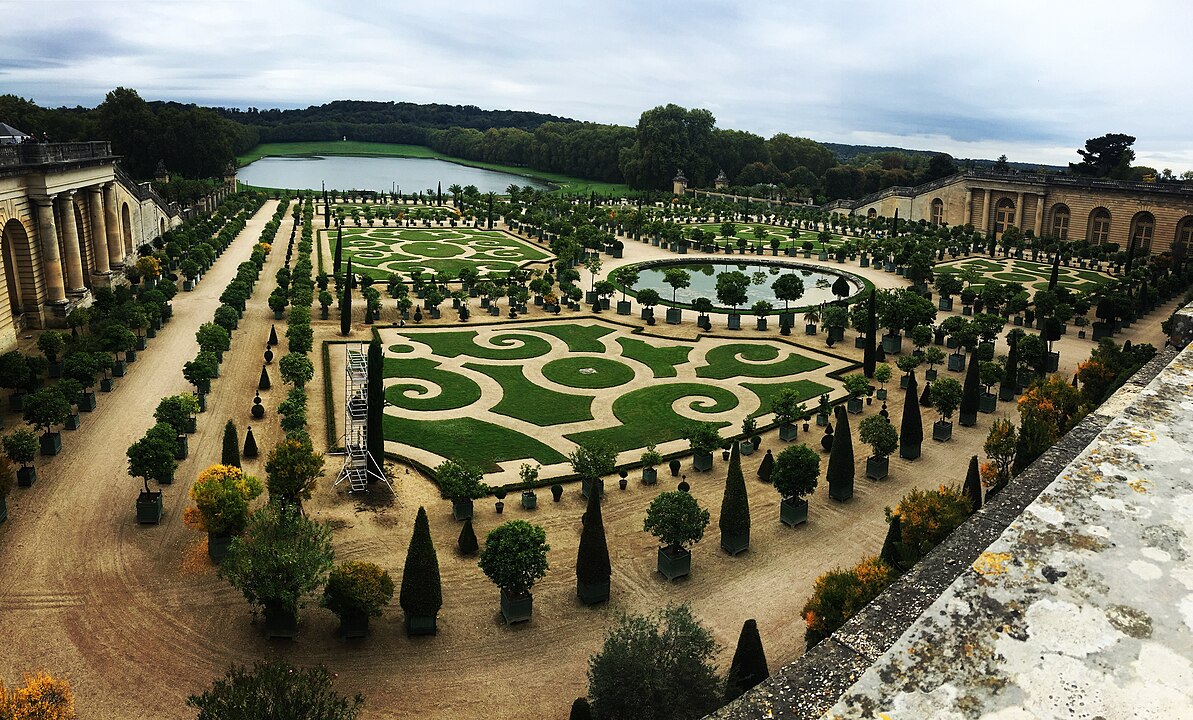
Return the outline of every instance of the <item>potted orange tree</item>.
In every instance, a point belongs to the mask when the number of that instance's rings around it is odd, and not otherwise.
[[[391,601],[394,591],[394,584],[387,571],[373,563],[358,561],[348,561],[333,569],[328,576],[321,605],[336,614],[340,621],[340,635],[344,638],[364,637],[368,634],[369,618],[380,616],[383,608]]]
[[[30,428],[19,428],[4,437],[2,441],[4,452],[11,461],[20,465],[16,475],[18,484],[22,487],[29,487],[37,480],[36,468],[31,465],[36,455],[38,448],[38,439],[36,433]]]
[[[506,621],[511,623],[529,620],[533,610],[533,597],[531,589],[536,581],[544,577],[548,568],[547,553],[550,548],[546,541],[546,533],[542,527],[520,520],[512,520],[498,526],[489,532],[479,558],[479,567],[501,590],[501,611]]]
[[[212,561],[218,564],[225,559],[233,539],[243,533],[248,521],[250,503],[264,491],[263,485],[256,477],[244,474],[240,468],[228,465],[217,464],[209,467],[200,474],[188,493],[195,505],[184,512],[184,521],[187,526],[208,533],[208,554]]]
[[[644,522],[644,530],[652,534],[664,544],[658,548],[657,570],[669,580],[688,575],[691,569],[691,546],[702,539],[704,531],[710,521],[710,511],[701,507],[694,497],[688,493],[680,491],[660,493],[649,505]]]
[[[473,513],[473,501],[485,494],[487,487],[482,481],[483,475],[480,470],[470,465],[452,460],[448,460],[436,467],[435,472],[442,494],[452,501],[454,519],[461,520],[471,518]]]
[[[806,445],[801,444],[784,449],[776,458],[770,476],[771,481],[781,497],[780,510],[780,521],[791,527],[807,522],[809,504],[805,498],[813,492],[817,486],[820,469],[820,455]]]
[[[876,480],[881,480],[887,477],[889,468],[889,455],[898,448],[898,433],[886,417],[879,415],[872,415],[862,420],[859,426],[859,435],[862,442],[870,445],[872,449],[872,455],[866,460],[866,477]]]

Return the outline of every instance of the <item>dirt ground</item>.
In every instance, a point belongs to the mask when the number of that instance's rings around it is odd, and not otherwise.
[[[512,495],[502,516],[489,501],[478,501],[475,525],[479,537],[503,520],[522,518],[544,525],[551,548],[549,573],[536,587],[533,620],[506,627],[498,611],[498,592],[470,558],[458,556],[454,545],[460,527],[430,482],[399,464],[389,463],[396,495],[380,487],[357,498],[332,485],[340,458],[328,456],[326,476],[308,507],[311,516],[334,523],[337,560],[360,559],[380,563],[398,583],[417,507],[426,506],[440,561],[444,600],[438,636],[409,639],[404,634],[397,598],[363,641],[339,640],[334,615],[312,604],[301,612],[301,633],[295,641],[267,641],[240,594],[218,576],[205,555],[205,538],[181,524],[187,489],[199,471],[219,458],[223,424],[230,417],[245,427],[272,316],[265,302],[285,253],[272,252],[205,412],[174,484],[165,488],[166,514],[160,526],[137,526],[133,506],[139,482],[126,476],[124,449],[148,427],[159,397],[188,389],[179,369],[195,352],[194,329],[212,315],[218,296],[276,206],[268,202],[198,287],[174,300],[175,317],[132,367],[129,375],[74,432],[64,434],[64,454],[39,461],[37,485],[12,492],[9,521],[0,527],[0,635],[8,641],[0,656],[0,673],[8,680],[42,667],[73,681],[81,719],[195,717],[184,701],[235,663],[279,657],[301,664],[324,663],[337,675],[340,692],[366,695],[365,717],[566,718],[571,700],[585,691],[587,662],[620,612],[647,611],[670,602],[689,602],[723,647],[717,659],[726,668],[743,620],[756,617],[772,670],[803,653],[803,623],[799,613],[817,574],[879,551],[885,530],[882,510],[912,488],[962,481],[968,456],[979,452],[992,418],[981,414],[977,428],[957,428],[946,446],[926,440],[923,458],[913,462],[892,458],[890,478],[880,483],[864,480],[864,447],[854,444],[859,468],[854,499],[842,504],[829,500],[824,482],[811,500],[810,523],[792,530],[778,523],[778,495],[755,476],[763,451],[743,459],[753,516],[751,550],[733,558],[719,551],[716,525],[726,464],[718,458],[711,473],[693,473],[687,460],[682,471],[713,518],[704,540],[695,547],[692,576],[670,584],[655,572],[656,541],[641,529],[645,507],[656,492],[673,489],[678,478],[665,477],[652,489],[632,477],[625,492],[610,477],[604,513],[614,574],[609,605],[585,609],[574,597],[574,565],[583,503],[572,485],[558,505],[542,490],[537,511],[524,511]],[[252,426],[264,454],[279,435],[275,408],[284,393],[274,362],[265,420]],[[1118,338],[1161,343],[1160,325],[1174,302],[1138,323]],[[1068,337],[1061,341],[1062,371],[1070,372],[1093,344]],[[317,446],[325,439],[318,385],[314,385],[309,414]],[[338,322],[316,320],[316,342],[338,338]],[[901,409],[901,393],[893,390],[889,408],[896,423]],[[762,450],[782,447],[773,431],[764,436]],[[860,359],[848,337],[839,354]],[[818,449],[820,433],[814,424],[805,439]],[[287,218],[275,248],[288,237]],[[367,327],[357,324],[355,335],[367,338]],[[245,465],[262,475],[261,460]],[[998,414],[1014,412],[1003,402]],[[694,333],[688,322],[677,332]]]

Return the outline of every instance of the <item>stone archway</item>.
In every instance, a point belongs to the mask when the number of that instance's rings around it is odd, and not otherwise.
[[[126,256],[131,256],[135,250],[132,229],[130,210],[127,203],[121,203],[121,232]]]
[[[0,241],[0,253],[2,253],[4,266],[4,287],[0,292],[4,297],[0,297],[0,328],[7,327],[23,314],[27,306],[37,304],[37,283],[29,235],[24,225],[18,219],[10,219],[4,224]]]

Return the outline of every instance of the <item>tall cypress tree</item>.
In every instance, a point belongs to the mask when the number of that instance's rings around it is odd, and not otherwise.
[[[587,604],[606,601],[609,596],[596,588],[603,587],[607,588],[611,575],[611,568],[601,507],[600,492],[589,492],[587,502],[587,507],[582,520],[582,528],[576,564],[577,594]]]
[[[719,523],[722,548],[729,552],[736,550],[732,545],[726,547],[726,540],[737,540],[743,536],[748,547],[751,521],[747,490],[742,473],[738,443],[733,443],[720,514]]]
[[[979,389],[980,385],[978,353],[976,351],[970,354],[959,411],[959,421],[962,426],[976,426],[979,404]]]
[[[384,445],[383,424],[384,392],[382,376],[383,364],[382,346],[379,337],[375,337],[370,343],[368,353],[368,411],[366,429],[367,449],[380,468],[384,468]]]
[[[833,499],[841,501],[850,499],[853,495],[855,473],[854,456],[851,433],[848,416],[843,406],[839,405],[835,408],[836,424],[826,477],[829,484],[829,496]]]
[[[341,269],[342,257],[342,226],[337,226],[337,235],[333,258],[333,274],[338,275]]]
[[[970,460],[967,474],[963,489],[971,505],[971,512],[977,512],[982,506],[982,491],[978,458],[976,455],[972,455]]]
[[[230,418],[225,425],[223,440],[221,460],[221,464],[241,468],[240,453],[240,448],[235,425]]]
[[[864,348],[863,371],[866,378],[873,378],[877,358],[876,347],[877,332],[876,300],[877,288],[869,293],[867,318],[868,325]]]
[[[906,389],[900,429],[900,457],[906,459],[915,459],[920,457],[922,442],[924,437],[922,420],[918,398],[918,384],[913,371]]]
[[[347,271],[345,275],[345,280],[342,286],[343,294],[340,306],[340,333],[343,337],[349,335],[351,330],[351,304],[352,306],[351,259],[347,264]]]
[[[1013,329],[1008,333],[1007,340],[1009,349],[1006,362],[1004,375],[1000,385],[1000,393],[1005,401],[1012,399],[1018,390],[1018,364],[1019,360],[1018,341],[1023,334],[1023,330]]]
[[[1058,282],[1060,259],[1060,252],[1058,251],[1055,255],[1050,277],[1048,287],[1048,291],[1054,291]]]
[[[420,506],[416,518],[403,572],[399,602],[409,621],[410,616],[433,617],[438,613],[442,605],[440,570],[429,527],[427,516],[424,508]]]
[[[726,681],[725,703],[730,702],[765,680],[769,675],[764,649],[759,635],[755,619],[749,619],[744,622]]]
[[[900,574],[906,570],[902,563],[899,548],[902,544],[901,523],[899,515],[892,514],[888,522],[888,529],[880,555],[880,558]]]

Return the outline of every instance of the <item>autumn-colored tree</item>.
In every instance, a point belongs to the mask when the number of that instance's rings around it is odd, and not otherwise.
[[[969,516],[971,508],[969,500],[960,486],[942,484],[935,490],[923,490],[915,489],[904,495],[890,514],[900,517],[901,540],[900,557],[905,566],[909,566],[921,558],[942,541]]]
[[[1079,391],[1071,386],[1064,378],[1055,375],[1034,383],[1018,400],[1018,409],[1022,418],[1030,417],[1048,426],[1052,431],[1052,442],[1067,432],[1081,418],[1081,399]]]
[[[835,570],[822,574],[815,582],[812,596],[802,610],[806,624],[805,641],[809,648],[829,636],[888,586],[896,577],[896,573],[878,557],[868,557],[849,570]]]
[[[984,451],[989,461],[990,470],[982,472],[983,485],[989,491],[997,492],[1011,480],[1018,436],[1015,426],[1009,419],[999,419],[994,421],[983,446]]]
[[[0,680],[0,718],[7,720],[74,720],[77,716],[75,711],[73,694],[69,681],[56,678],[45,672],[40,672],[34,675],[26,675],[24,686],[17,686],[10,689]]]
[[[310,498],[316,480],[322,475],[324,460],[323,455],[314,451],[310,439],[304,435],[292,435],[280,442],[272,451],[266,463],[267,485],[271,500],[285,504],[294,503],[301,507],[302,501]]]

